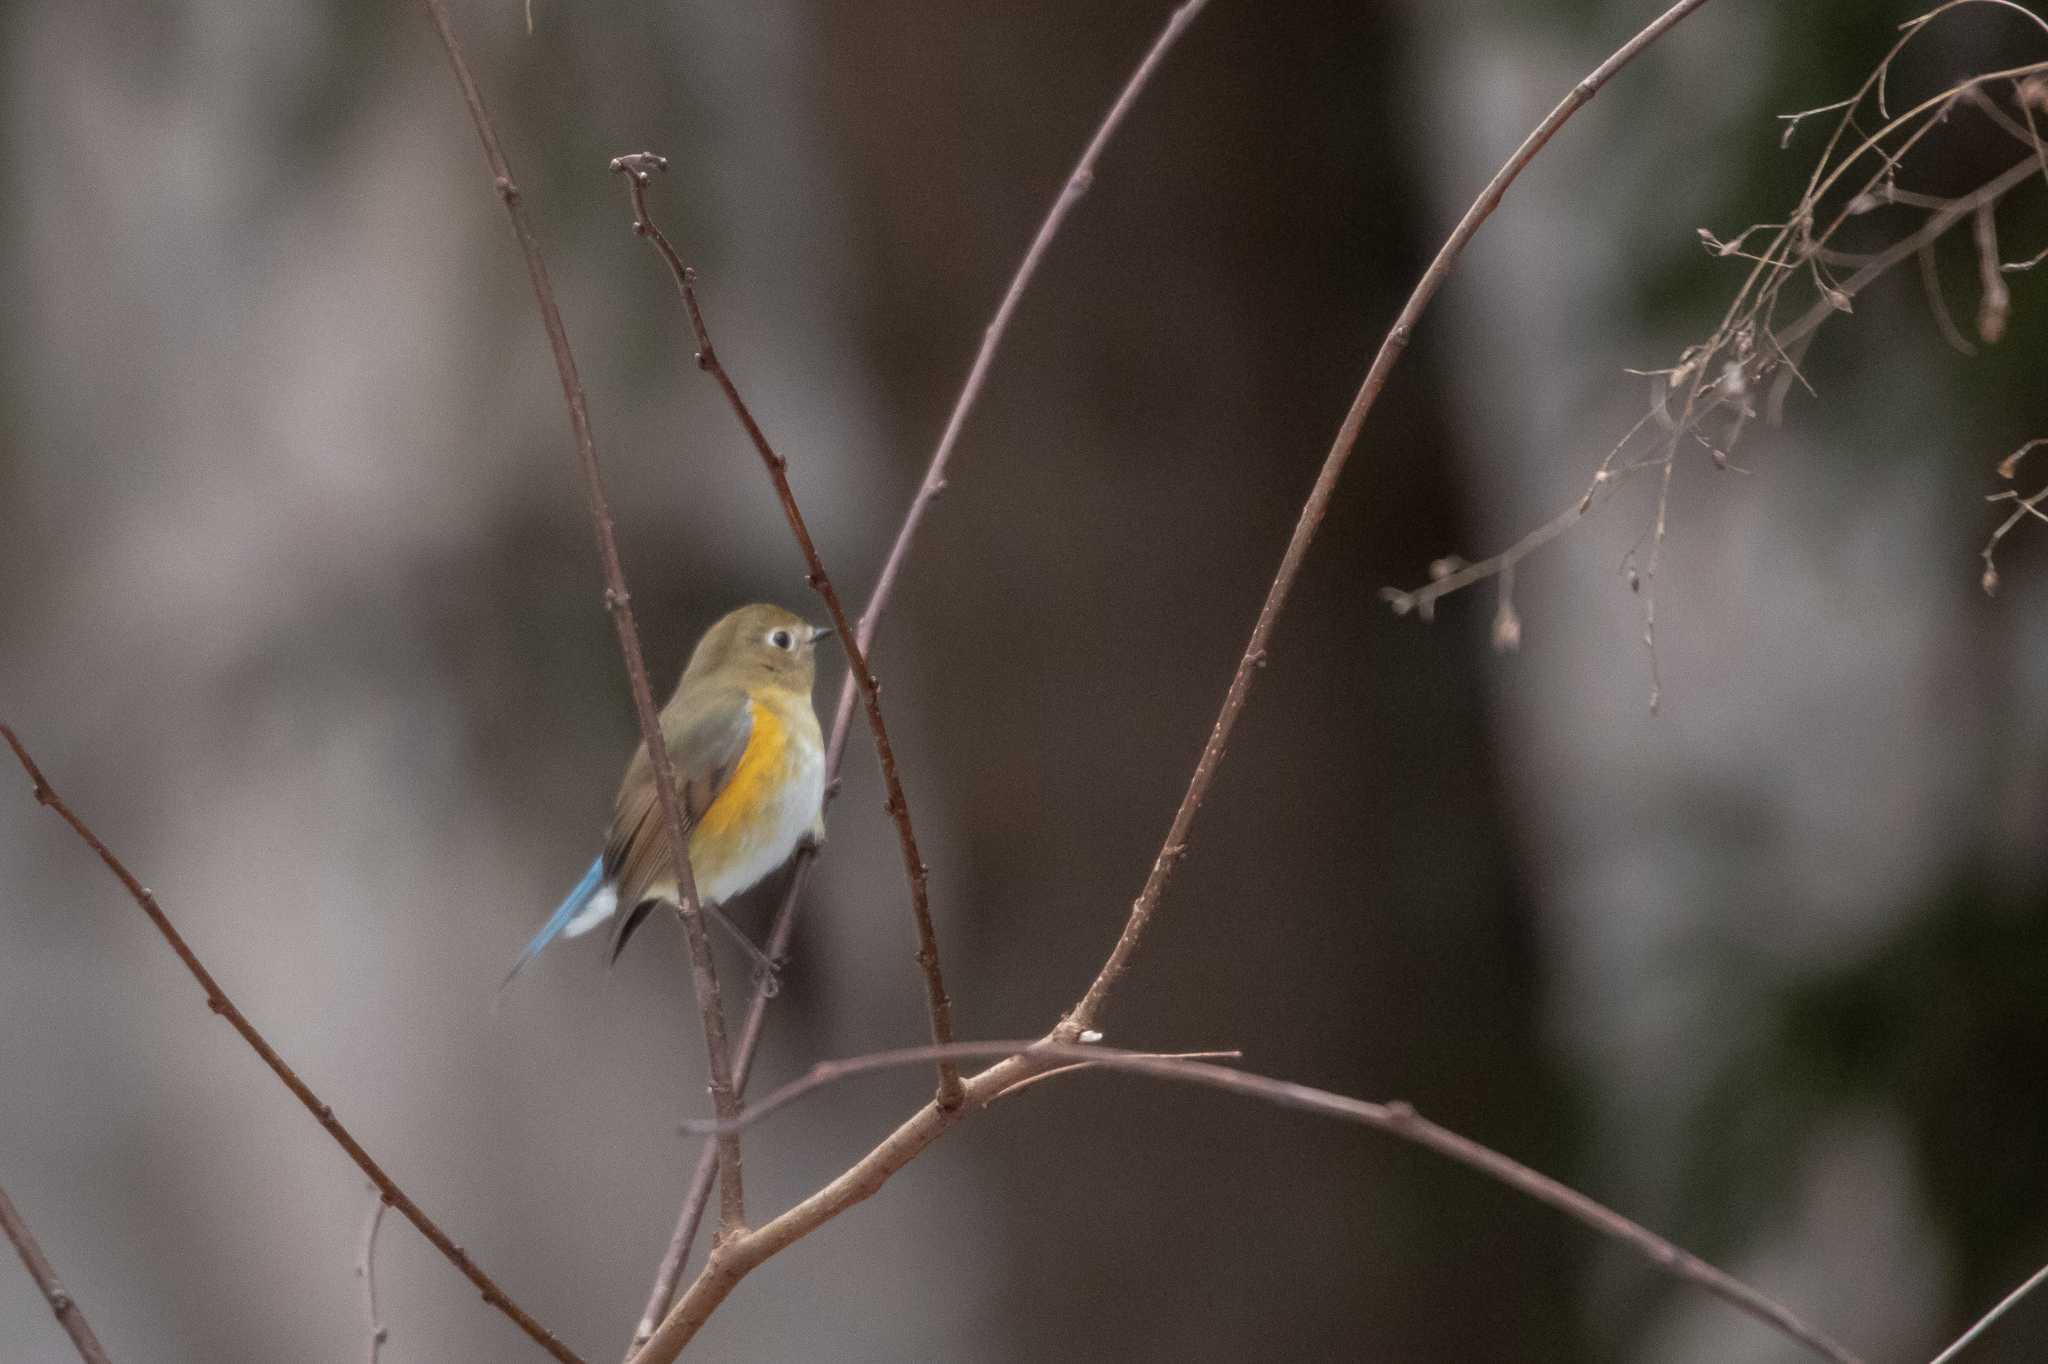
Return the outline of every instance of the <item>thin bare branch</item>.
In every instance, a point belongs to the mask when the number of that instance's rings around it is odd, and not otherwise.
[[[562,1364],[583,1364],[579,1357],[516,1303],[393,1180],[233,1002],[177,930],[154,896],[52,787],[12,728],[0,723],[0,734],[30,779],[36,800],[56,813],[109,869],[179,958],[204,992],[209,1008],[229,1024],[378,1189],[385,1200],[398,1209],[442,1255],[478,1288],[484,1300],[513,1321],[520,1329]]]
[[[366,1364],[379,1364],[383,1347],[390,1335],[380,1315],[375,1273],[375,1260],[379,1234],[388,1204],[381,1192],[372,1186],[373,1203],[365,1222],[355,1274],[362,1280],[367,1330]]]
[[[1641,598],[1643,605],[1644,630],[1642,640],[1646,652],[1650,679],[1648,709],[1652,715],[1657,714],[1661,705],[1662,679],[1656,632],[1656,591],[1667,530],[1671,486],[1677,462],[1676,446],[1680,433],[1686,428],[1682,425],[1674,430],[1666,444],[1655,506],[1651,547],[1642,576]]]
[[[918,944],[916,959],[924,979],[929,1027],[934,1044],[953,1041],[952,1006],[945,983],[929,903],[929,869],[922,858],[892,744],[879,704],[879,687],[793,493],[785,459],[771,445],[713,346],[695,289],[695,275],[652,219],[645,191],[653,170],[667,170],[666,158],[650,153],[633,153],[613,159],[611,170],[624,174],[635,213],[634,231],[649,240],[670,270],[695,335],[698,365],[716,380],[765,467],[807,566],[806,581],[823,599],[849,663],[849,679],[859,686],[886,791],[886,808],[894,823],[910,887],[913,924]],[[947,1108],[960,1102],[960,1078],[954,1064],[938,1062],[937,1102]]]
[[[675,1227],[660,1263],[652,1289],[625,1356],[630,1361],[651,1338],[671,1304],[704,1213],[716,1175],[716,1137],[707,1137],[700,1150]],[[793,936],[800,889],[815,853],[807,847],[799,852],[796,869],[771,929],[766,950],[778,959],[785,956]],[[735,1060],[735,1085],[743,1094],[764,1028],[771,991],[757,986],[749,1005]]]
[[[2022,140],[2034,151],[2042,172],[2044,183],[2048,183],[2048,143],[2042,139],[2034,115],[2035,91],[2027,81],[2015,81],[2015,100],[2022,113],[2025,127],[2025,136]],[[2048,84],[2043,84],[2038,77],[2030,84],[2048,92]],[[1995,104],[1987,99],[1986,104],[1995,109]],[[2044,107],[2048,107],[2048,98],[2043,98]]]
[[[1944,339],[1952,349],[1965,356],[1975,356],[1978,348],[1964,336],[1952,316],[1940,281],[1937,256],[1931,242],[1917,252],[1921,279],[1931,312]]]
[[[2031,9],[2015,0],[1951,0],[1932,11],[1902,23],[1900,27],[1905,30],[1914,30],[1947,10],[1966,4],[1988,5],[2009,11],[2025,19],[2041,30],[2044,35],[2048,35],[2048,21]]]
[[[13,1245],[29,1274],[85,1364],[112,1364],[91,1328],[83,1312],[59,1280],[53,1267],[4,1189],[0,1187],[0,1230]]]
[[[1009,1098],[1040,1083],[1093,1068],[1096,1063],[1091,1059],[1060,1065],[1017,1082],[994,1096],[990,1102]],[[1242,1059],[1243,1053],[1239,1048],[1174,1052],[1132,1053],[1149,1059],[1218,1061]]]
[[[1065,1025],[1075,1031],[1096,1027],[1113,988],[1125,973],[1186,848],[1194,820],[1213,781],[1255,675],[1267,660],[1271,635],[1368,415],[1427,307],[1469,241],[1496,208],[1509,187],[1562,126],[1620,70],[1665,33],[1703,5],[1707,0],[1679,0],[1577,84],[1534,130],[1485,187],[1446,240],[1387,333],[1337,433],[1298,520],[1187,789],[1118,940],[1088,991],[1067,1017]]]
[[[1165,57],[1208,0],[1188,0],[1175,9],[1095,131],[1031,241],[988,326],[917,491],[900,526],[854,635],[864,655],[872,650],[881,621],[916,536],[930,508],[947,485],[951,460],[1018,305],[1071,211],[1093,184],[1099,158]],[[697,1165],[627,1357],[644,1346],[672,1302],[709,1195],[712,1172],[711,1148],[708,1141]],[[795,867],[769,933],[767,953],[779,961],[787,952],[816,851],[807,847],[798,852]],[[832,799],[850,731],[857,686],[851,674],[842,685],[827,746],[827,800]],[[736,1084],[743,1090],[762,1033],[771,990],[757,987],[750,1001],[735,1061]]]
[[[1382,589],[1380,595],[1398,616],[1414,612],[1424,621],[1432,619],[1436,601],[1475,582],[1512,573],[1515,565],[1575,525],[1630,474],[1663,461],[1618,464],[1620,453],[1654,419],[1654,412],[1646,413],[1611,450],[1580,497],[1573,504],[1499,554],[1473,564],[1447,558],[1432,565],[1431,583],[1413,591]]]
[[[732,1120],[690,1119],[681,1124],[686,1133],[709,1136],[721,1131],[750,1128],[817,1093],[847,1080],[937,1060],[987,1060],[1020,1057],[1038,1060],[1025,1076],[985,1096],[987,1104],[1040,1081],[1088,1067],[1154,1073],[1144,1063],[1194,1060],[1221,1056],[1240,1057],[1239,1051],[1172,1054],[1136,1051],[1099,1045],[1095,1042],[1062,1042],[1047,1037],[986,1040],[884,1050],[841,1059],[816,1062],[802,1075],[747,1104]],[[1230,1069],[1232,1075],[1248,1074]]]
[[[1093,185],[1099,158],[1175,42],[1204,7],[1208,0],[1187,0],[1176,9],[1110,107],[1040,225],[986,330],[921,482],[892,545],[860,623],[859,640],[863,651],[869,648],[918,530],[934,501],[947,487],[949,466],[969,416],[977,402],[998,351],[1021,300],[1069,213]],[[843,734],[854,701],[851,679],[842,688],[835,716],[834,738]]]
[[[2011,1309],[2048,1279],[2048,1266],[2044,1266],[2017,1287],[1932,1360],[1930,1364],[1949,1364]]]
[[[716,1115],[728,1118],[737,1108],[719,984],[690,864],[673,765],[660,727],[619,554],[612,514],[594,443],[583,388],[539,246],[497,134],[447,16],[443,0],[421,0],[448,56],[495,186],[513,226],[557,370],[574,441],[576,460],[605,578],[605,603],[612,617],[626,671],[636,717],[655,780],[656,793],[678,881],[679,911],[684,925],[707,1056],[708,1087]],[[741,1151],[736,1135],[721,1140],[719,1154],[722,1233],[745,1225]]]
[[[2044,247],[2042,250],[2023,260],[2002,263],[2001,269],[2005,274],[2022,273],[2032,270],[2048,260],[2048,247]]]
[[[1989,346],[2003,339],[2011,312],[2010,288],[2003,277],[1996,234],[1995,208],[1991,203],[1978,205],[1974,215],[1974,239],[1979,256],[1980,302],[1977,326],[1980,338]]]

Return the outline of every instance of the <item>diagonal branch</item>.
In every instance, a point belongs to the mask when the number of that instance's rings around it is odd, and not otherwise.
[[[1389,329],[1341,425],[1302,510],[1185,793],[1116,944],[1091,985],[1062,1025],[1073,1032],[1096,1027],[1110,994],[1127,969],[1186,848],[1193,822],[1210,788],[1257,671],[1266,664],[1272,633],[1369,413],[1409,343],[1415,327],[1465,247],[1495,209],[1512,183],[1566,122],[1604,86],[1611,77],[1707,0],[1679,0],[1577,84],[1536,128],[1493,177],[1450,234]]]
[[[574,439],[576,459],[606,581],[605,600],[617,634],[638,724],[655,780],[656,793],[678,880],[679,909],[684,924],[707,1053],[708,1086],[716,1115],[727,1119],[737,1110],[719,984],[690,864],[673,767],[660,727],[619,554],[613,520],[596,452],[582,385],[539,246],[493,124],[448,19],[443,0],[422,0],[447,54],[497,190],[513,226],[557,370]],[[722,1232],[728,1234],[744,1225],[741,1153],[736,1133],[722,1138],[718,1150]]]
[[[1949,1364],[2019,1302],[2048,1280],[2048,1266],[2044,1266],[2019,1285],[1940,1353],[1930,1364]]]
[[[920,484],[883,566],[859,627],[859,647],[868,650],[918,531],[931,506],[947,486],[951,458],[1021,300],[1069,213],[1092,186],[1101,154],[1180,35],[1205,6],[1208,0],[1189,0],[1177,7],[1107,112],[1038,229],[987,328]],[[854,697],[851,678],[842,688],[835,714],[833,761],[843,745]]]
[[[946,486],[951,459],[1017,306],[1069,214],[1093,183],[1099,158],[1165,56],[1208,0],[1187,0],[1175,10],[1109,108],[1035,234],[983,337],[919,488],[896,535],[855,633],[863,656],[870,650],[915,536],[933,502]],[[706,1141],[627,1357],[646,1343],[672,1301],[708,1198],[714,1172],[712,1143]],[[766,950],[773,959],[784,957],[793,938],[796,914],[808,878],[815,850],[800,849],[792,876],[772,924]],[[830,801],[850,732],[856,685],[851,673],[842,686],[827,747],[826,790]],[[735,1083],[743,1091],[764,1026],[770,991],[757,988],[750,1002],[735,1059]]]
[[[0,1188],[0,1230],[14,1246],[25,1267],[58,1321],[69,1337],[84,1364],[112,1364],[76,1302],[58,1280],[55,1270],[4,1190]]]
[[[953,1041],[951,1002],[944,981],[928,897],[929,871],[919,849],[890,737],[880,708],[879,687],[789,484],[786,459],[774,450],[713,347],[694,288],[695,272],[685,265],[648,210],[646,189],[652,170],[666,170],[667,159],[650,153],[633,153],[613,159],[611,170],[624,173],[636,216],[635,231],[649,240],[671,271],[696,338],[698,366],[714,377],[764,464],[807,565],[806,581],[822,596],[849,663],[849,681],[860,688],[887,795],[886,807],[895,825],[911,891],[911,910],[918,943],[916,958],[924,978],[931,1036],[935,1046]],[[960,1102],[959,1070],[948,1060],[938,1061],[937,1102],[944,1108]]]
[[[484,1300],[511,1319],[526,1334],[562,1364],[583,1364],[579,1357],[510,1298],[424,1211],[384,1170],[230,999],[173,925],[154,896],[54,790],[12,729],[0,724],[0,733],[31,780],[36,800],[59,815],[112,872],[170,946],[205,993],[209,1008],[228,1022],[379,1190],[384,1200],[396,1208],[431,1244],[478,1288]]]

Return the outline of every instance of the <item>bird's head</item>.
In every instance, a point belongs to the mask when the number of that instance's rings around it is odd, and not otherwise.
[[[768,682],[809,694],[815,678],[815,651],[817,642],[832,631],[814,626],[790,610],[771,604],[755,604],[736,609],[715,623],[700,640],[684,673],[683,684],[726,679],[742,684]]]

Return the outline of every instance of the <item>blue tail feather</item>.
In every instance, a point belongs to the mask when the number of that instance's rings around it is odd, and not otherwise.
[[[522,950],[501,984],[500,989],[509,984],[516,974],[554,940],[600,889],[604,876],[603,859],[601,855],[592,864],[584,876]]]

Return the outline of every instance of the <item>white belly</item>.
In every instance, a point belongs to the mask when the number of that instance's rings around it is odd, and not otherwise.
[[[727,901],[757,883],[787,861],[817,821],[822,805],[824,779],[822,747],[814,740],[809,743],[791,743],[788,753],[793,768],[779,787],[764,816],[753,822],[749,833],[719,866],[707,868],[699,874],[698,887],[701,898],[715,903]],[[806,716],[815,735],[816,720]]]

